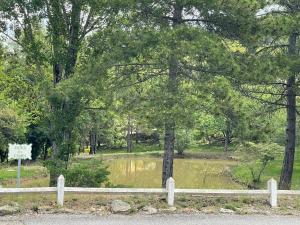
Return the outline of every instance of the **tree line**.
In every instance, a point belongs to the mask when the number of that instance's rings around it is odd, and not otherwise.
[[[162,136],[164,147],[162,185],[165,188],[167,178],[173,176],[174,149],[181,150],[190,139],[210,142],[221,138],[225,151],[232,141],[241,142],[274,142],[285,145],[284,157],[279,185],[281,189],[291,189],[296,143],[298,81],[299,67],[299,18],[300,2],[292,0],[227,0],[147,0],[137,1],[115,0],[108,1],[98,0],[2,0],[0,4],[0,30],[2,38],[0,52],[0,130],[0,151],[1,161],[5,160],[8,142],[26,140],[34,143],[37,154],[50,162],[50,183],[55,184],[58,173],[51,168],[67,167],[71,157],[87,141],[91,147],[91,152],[95,153],[97,145],[123,146],[125,141],[129,152],[132,147],[132,137],[147,131],[149,135]]]

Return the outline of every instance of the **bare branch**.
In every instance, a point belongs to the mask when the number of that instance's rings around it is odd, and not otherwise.
[[[267,46],[261,49],[255,53],[257,55],[264,51],[271,49],[275,50],[279,48],[286,48],[290,46],[286,44],[281,44],[283,45],[279,45]]]

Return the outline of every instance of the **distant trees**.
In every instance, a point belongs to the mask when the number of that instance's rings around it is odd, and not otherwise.
[[[281,175],[280,188],[287,189],[291,187],[296,140],[296,123],[299,64],[298,49],[298,24],[299,4],[295,1],[272,1],[281,6],[272,10],[262,10],[269,1],[169,0],[121,1],[79,0],[44,0],[38,1],[11,0],[0,2],[0,31],[7,41],[16,43],[19,47],[0,48],[1,61],[0,66],[0,104],[2,108],[0,122],[2,148],[1,159],[5,159],[5,145],[10,141],[26,139],[34,144],[34,159],[42,153],[44,158],[51,154],[53,161],[51,168],[66,167],[71,156],[88,145],[92,154],[102,147],[114,148],[127,146],[128,153],[134,148],[133,135],[137,141],[142,139],[140,133],[146,130],[144,137],[154,134],[153,140],[158,140],[160,135],[164,141],[164,153],[162,173],[162,187],[166,186],[166,180],[173,175],[173,159],[175,150],[182,154],[192,140],[209,142],[220,137],[226,152],[231,142],[267,142],[275,130],[273,123],[277,110],[287,109],[287,120],[285,156]],[[51,175],[51,185],[56,182],[55,171]]]

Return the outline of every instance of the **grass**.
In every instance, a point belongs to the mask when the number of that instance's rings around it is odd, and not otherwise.
[[[156,152],[161,151],[163,150],[163,146],[155,145],[147,145],[137,144],[133,144],[132,152],[130,153],[134,153],[151,152]],[[125,148],[121,148],[119,149],[106,149],[98,151],[98,154],[110,154],[123,153],[127,153],[127,149]]]
[[[21,169],[21,186],[24,187],[35,187],[48,186],[49,182],[48,173],[46,168],[38,165],[32,165],[30,166],[22,166]],[[0,167],[0,184],[1,184],[5,187],[15,187],[16,185],[17,171],[17,167],[13,166],[14,167],[10,167],[4,166],[6,167]]]
[[[21,166],[21,174],[22,178],[42,177],[48,176],[47,175],[47,169],[41,166]],[[0,168],[0,180],[2,180],[13,179],[17,177],[17,167],[13,166],[15,167],[8,167]]]
[[[21,174],[23,187],[46,186],[48,185],[48,177],[47,170],[42,166],[40,162],[35,162],[28,166],[22,164]],[[229,152],[224,153],[222,145],[202,145],[200,146],[193,146],[188,149],[185,154],[185,157],[190,158],[199,158],[203,159],[210,158],[220,158],[229,156],[233,154],[234,145],[230,145]],[[265,189],[267,181],[272,177],[279,181],[282,164],[282,157],[268,164],[268,166],[262,176],[262,181],[259,188]],[[7,165],[0,165],[0,184],[6,187],[14,187],[15,185],[17,174],[17,167],[15,166],[10,167]],[[158,145],[146,146],[140,144],[134,146],[132,155],[146,154],[158,157],[161,155],[161,149]],[[300,190],[300,147],[296,149],[296,154],[294,167],[293,182],[292,188]],[[233,176],[245,184],[250,178],[250,174],[246,167],[242,165],[237,165],[233,170]],[[100,153],[93,157],[101,159],[102,156],[111,157],[123,157],[123,154],[127,154],[125,149],[120,149],[116,150],[107,150],[99,152]],[[74,159],[77,162],[82,162],[81,157]],[[89,155],[86,155],[88,160]]]
[[[268,188],[267,187],[267,182],[270,178],[274,178],[275,180],[279,181],[280,177],[283,159],[283,153],[279,158],[271,162],[266,168],[261,178],[261,184],[259,184],[259,188],[264,189]],[[292,189],[300,190],[300,148],[299,146],[296,150],[295,160],[294,165],[294,169],[292,181]],[[233,170],[233,176],[243,183],[248,183],[251,179],[250,173],[249,171],[246,167],[242,165],[237,165]]]
[[[21,213],[77,213],[110,214],[110,204],[115,198],[126,202],[130,204],[132,208],[128,214],[132,214],[141,211],[146,206],[151,206],[157,209],[162,213],[193,213],[197,212],[208,213],[219,213],[221,208],[231,210],[238,214],[268,214],[299,215],[300,207],[300,201],[299,197],[279,197],[279,207],[277,208],[271,209],[268,203],[268,196],[252,197],[242,196],[238,197],[198,195],[197,196],[185,195],[177,195],[175,201],[176,210],[171,212],[166,202],[166,195],[141,195],[130,195],[84,194],[75,194],[67,193],[65,196],[64,207],[58,207],[56,203],[56,194],[32,194],[12,195],[10,194],[1,196],[0,201],[0,205],[14,205],[15,201],[21,206]]]

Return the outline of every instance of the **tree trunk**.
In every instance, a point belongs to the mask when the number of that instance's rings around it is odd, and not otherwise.
[[[228,146],[231,140],[231,133],[230,129],[227,129],[224,133],[224,152],[227,152],[228,150]]]
[[[225,132],[224,141],[224,152],[227,152],[228,150],[229,139],[228,134],[229,133]]]
[[[127,134],[127,150],[128,152],[132,152],[132,132],[131,123],[131,119],[130,115],[128,115],[128,119]]]
[[[224,152],[227,152],[228,150],[228,146],[231,141],[232,132],[231,128],[231,124],[228,118],[226,120],[226,129],[224,133]]]
[[[279,189],[291,189],[293,170],[295,150],[296,140],[296,94],[294,89],[295,87],[295,76],[293,75],[288,78],[286,95],[287,100],[287,104],[286,108],[287,112],[287,117],[286,138],[285,151],[283,163],[280,180],[279,185]],[[297,34],[294,33],[290,36],[289,41],[289,55],[296,55],[296,50]]]
[[[46,145],[44,145],[43,148],[43,161],[46,161],[48,154],[48,150]]]
[[[164,149],[163,167],[162,178],[162,187],[166,187],[166,182],[169,177],[173,177],[173,161],[174,155],[175,135],[175,124],[174,120],[170,119],[169,120],[165,122],[165,130]]]
[[[175,119],[173,113],[174,107],[176,103],[176,97],[178,90],[178,83],[177,79],[179,70],[178,61],[176,57],[176,53],[172,52],[169,59],[169,74],[168,79],[167,90],[169,97],[166,102],[166,108],[167,114],[165,120],[165,126],[164,149],[164,153],[162,173],[162,187],[165,188],[166,186],[166,182],[168,178],[173,177],[173,160],[174,156],[175,138]],[[182,17],[183,7],[176,2],[174,6],[173,19],[173,23],[172,25],[174,28],[182,23]],[[175,44],[174,47],[175,49]]]
[[[295,76],[291,76],[288,80],[287,85],[287,108],[286,106],[287,114],[287,118],[286,139],[285,152],[279,185],[279,189],[283,189],[283,190],[292,188],[291,187],[292,178],[293,172],[294,159],[295,151],[296,129],[296,100],[295,91],[293,90],[295,83]]]
[[[136,127],[136,144],[140,143],[139,142],[139,130],[137,125]]]
[[[95,131],[91,131],[90,134],[90,154],[96,154],[96,150],[97,136]]]

